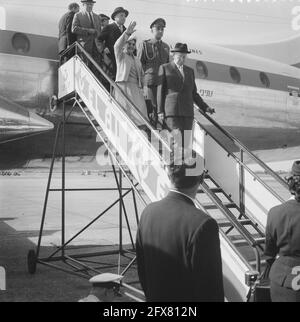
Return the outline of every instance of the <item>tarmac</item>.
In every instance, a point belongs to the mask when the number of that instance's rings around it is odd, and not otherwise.
[[[27,255],[29,250],[36,249],[40,227],[48,174],[46,172],[18,171],[11,176],[4,175],[0,176],[0,265],[6,269],[6,291],[0,291],[0,302],[14,302],[18,301],[35,302],[74,302],[89,294],[90,286],[88,280],[42,265],[37,264],[37,272],[33,275],[29,275],[27,267]],[[86,192],[66,192],[66,241],[73,236],[114,202],[118,199],[118,191],[90,191]],[[119,215],[119,202],[117,204],[70,244],[71,254],[77,254],[108,251],[118,249],[120,232]],[[61,245],[61,192],[50,192],[41,247],[41,257],[46,257]],[[112,173],[107,173],[105,177],[96,173],[85,173],[86,175],[72,172],[66,174],[66,188],[116,188],[115,180]],[[119,273],[118,263],[119,255],[97,257],[97,270],[103,273],[108,272]],[[133,239],[135,241],[137,225],[132,192],[125,197],[124,202]],[[122,231],[122,241],[125,249],[132,249],[131,239],[125,217],[123,212]],[[125,274],[124,282],[139,288],[136,264]],[[61,178],[59,174],[55,173],[52,182],[52,188],[60,188]],[[133,256],[121,257],[121,271],[130,261]],[[137,197],[137,206],[140,213],[141,203]],[[120,298],[116,301],[130,301],[130,298]],[[128,188],[124,179],[124,188]],[[57,265],[62,266],[58,261]]]

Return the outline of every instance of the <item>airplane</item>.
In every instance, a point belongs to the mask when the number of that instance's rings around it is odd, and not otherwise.
[[[12,141],[32,135],[36,135],[42,132],[52,130],[54,126],[53,124],[45,119],[15,103],[9,101],[3,97],[0,96],[0,109],[1,107],[0,116],[1,114],[0,123],[0,139],[2,143]]]
[[[199,93],[207,103],[216,109],[217,113],[214,118],[252,150],[261,150],[300,146],[300,69],[269,59],[199,41],[193,34],[188,34],[188,44],[192,51],[189,57],[187,64],[194,69]],[[0,31],[0,96],[4,98],[0,106],[0,118],[10,106],[17,104],[33,115],[37,115],[45,120],[45,124],[49,124],[49,130],[38,135],[12,141],[0,135],[0,169],[8,169],[24,166],[32,159],[46,159],[51,157],[55,131],[48,122],[56,126],[61,121],[62,111],[60,106],[50,104],[57,95],[58,63],[56,30],[59,16],[55,1],[43,1],[42,5],[36,7],[19,3],[15,5],[22,9],[22,21],[24,28],[20,29],[19,15],[7,3],[2,6],[2,20],[7,22],[7,27]],[[100,145],[93,131],[80,111],[74,111],[70,122],[87,123],[78,130],[78,126],[68,126],[66,152],[67,156],[94,156]],[[172,46],[179,41],[186,42],[186,32],[173,34],[169,29],[164,40]],[[156,1],[143,1],[143,10],[148,13],[148,20],[152,21],[158,14],[150,10]],[[146,39],[151,36],[144,23],[138,34],[139,39]],[[134,0],[123,3],[133,11]],[[171,1],[173,6],[182,5],[182,0]],[[158,12],[160,16],[168,16],[168,12]],[[138,12],[132,16],[138,21]],[[114,8],[113,3],[118,1],[105,5]],[[54,10],[44,11],[52,6]],[[44,35],[46,29],[51,35]],[[64,12],[60,3],[60,13]],[[33,33],[25,29],[35,29]],[[33,16],[32,25],[28,26]],[[165,8],[170,9],[171,3]],[[65,0],[65,7],[69,4]]]

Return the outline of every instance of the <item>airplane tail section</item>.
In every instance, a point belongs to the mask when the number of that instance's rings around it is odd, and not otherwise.
[[[266,224],[267,214],[270,208],[285,201],[266,182],[249,168],[245,162],[245,157],[249,158],[258,165],[261,169],[269,174],[286,189],[285,182],[241,143],[212,119],[196,110],[194,129],[194,138],[193,147],[202,157],[199,173],[205,172],[204,180],[197,196],[197,206],[208,214],[216,219],[219,225],[223,265],[224,283],[227,301],[246,301],[248,292],[252,282],[246,283],[244,277],[256,278],[262,270],[265,262],[263,256],[265,236],[264,231]],[[104,142],[112,158],[117,164],[128,179],[129,184],[135,189],[138,185],[144,193],[139,195],[145,206],[150,202],[158,201],[166,195],[170,183],[165,167],[168,162],[166,156],[170,151],[169,146],[164,138],[149,123],[119,87],[105,75],[90,56],[80,45],[76,44],[76,55],[60,67],[59,74],[59,99],[63,101],[69,99],[73,99],[75,103],[83,112],[98,135]],[[95,73],[105,78],[110,87],[110,91],[95,77]],[[232,152],[232,146],[239,149],[239,153]],[[208,120],[211,127],[204,126]],[[150,134],[152,141],[147,140]],[[127,176],[128,170],[132,176]],[[141,292],[138,291],[139,296],[141,300]],[[141,128],[147,129],[144,133]],[[216,131],[211,131],[212,126]]]

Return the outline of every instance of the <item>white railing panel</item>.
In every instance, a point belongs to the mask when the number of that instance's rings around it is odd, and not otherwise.
[[[218,183],[222,188],[227,195],[231,195],[232,200],[238,205],[240,204],[239,181],[239,166],[232,156],[228,156],[228,152],[221,147],[214,139],[207,135],[205,138],[205,166],[209,173]]]
[[[58,92],[58,98],[60,99],[73,92],[74,92],[75,88],[75,58],[72,58],[64,64],[59,68],[58,77],[58,87],[59,85]]]
[[[281,204],[282,202],[271,192],[258,181],[254,177],[250,172],[245,169],[245,203],[246,213],[248,214],[259,224],[261,229],[265,229],[267,221],[267,217],[269,210],[273,207]]]

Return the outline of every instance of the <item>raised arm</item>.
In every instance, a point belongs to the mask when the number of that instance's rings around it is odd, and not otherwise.
[[[130,23],[127,29],[119,38],[116,42],[114,46],[114,50],[115,54],[117,60],[120,60],[122,57],[123,53],[123,49],[126,43],[126,42],[133,33],[135,33],[136,22],[134,21]]]
[[[115,44],[114,47],[115,56],[117,60],[120,60],[122,57],[123,53],[123,49],[125,45],[127,40],[128,40],[130,36],[125,31],[118,39]]]

